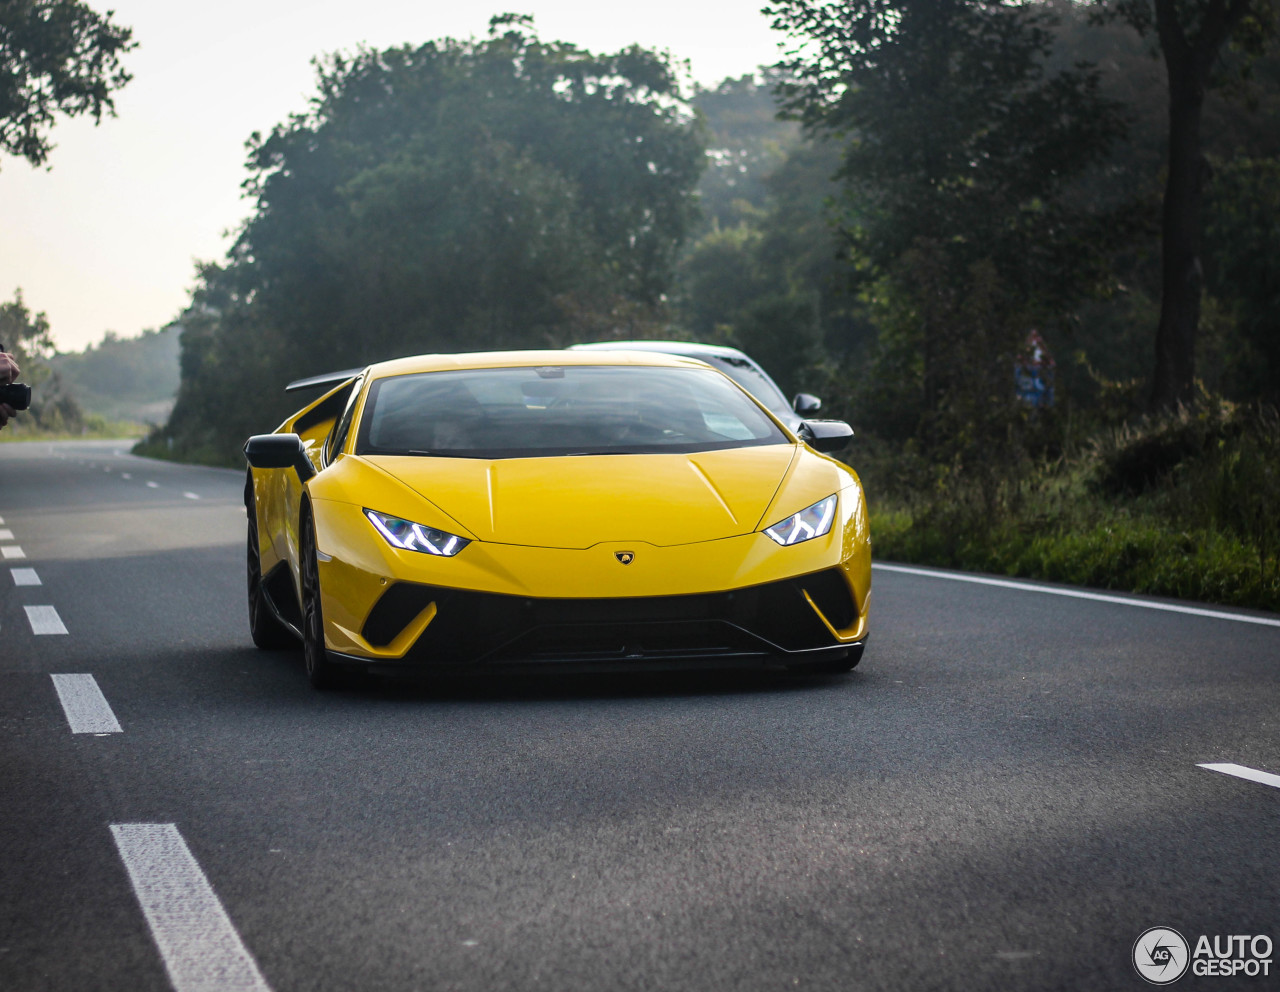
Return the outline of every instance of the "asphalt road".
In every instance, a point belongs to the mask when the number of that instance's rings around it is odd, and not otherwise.
[[[243,599],[242,474],[134,459],[121,443],[0,444],[0,961],[0,989],[551,990],[1144,989],[1130,959],[1135,940],[1149,927],[1171,926],[1187,937],[1265,934],[1280,944],[1280,788],[1197,767],[1222,762],[1280,774],[1280,627],[884,570],[875,573],[872,641],[860,669],[842,678],[715,675],[545,678],[312,692],[296,652],[257,652],[248,640]],[[1174,988],[1275,988],[1278,977],[1199,977],[1189,972]],[[121,732],[75,733],[71,722],[106,708]]]

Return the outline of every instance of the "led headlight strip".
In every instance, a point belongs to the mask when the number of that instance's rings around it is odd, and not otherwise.
[[[470,541],[452,534],[403,519],[365,508],[364,513],[381,535],[395,548],[441,556],[451,557],[459,553]]]
[[[764,533],[781,546],[789,546],[823,536],[830,531],[834,519],[838,496],[834,494],[765,529]]]

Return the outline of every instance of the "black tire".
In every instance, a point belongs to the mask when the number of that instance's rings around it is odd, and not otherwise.
[[[304,507],[300,525],[300,540],[303,620],[302,625],[304,662],[308,680],[313,687],[319,690],[328,690],[342,687],[347,681],[344,670],[330,659],[325,644],[314,526],[309,510]]]
[[[280,649],[298,645],[296,637],[275,615],[267,601],[262,585],[262,579],[256,507],[251,476],[247,479],[245,497],[247,524],[247,595],[250,633],[254,644],[261,649]]]

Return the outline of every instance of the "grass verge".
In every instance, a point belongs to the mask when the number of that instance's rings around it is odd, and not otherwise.
[[[1045,527],[1045,521],[1005,520],[980,531],[961,531],[914,521],[910,512],[888,510],[871,513],[871,529],[877,559],[1059,582],[1087,587],[1148,594],[1280,612],[1280,576],[1274,559],[1268,561],[1234,534],[1207,529],[1174,529],[1158,517],[1103,510],[1098,519],[1084,527],[1067,520]]]
[[[33,441],[72,440],[132,440],[143,436],[147,430],[146,426],[130,422],[103,421],[96,418],[80,431],[50,431],[18,424],[14,422],[0,432],[0,443],[17,443]]]

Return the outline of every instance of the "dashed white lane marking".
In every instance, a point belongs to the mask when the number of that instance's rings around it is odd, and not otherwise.
[[[127,480],[132,478],[131,474],[122,472],[120,477]]]
[[[158,483],[151,481],[147,481],[146,486],[150,488],[158,488]]]
[[[14,537],[12,530],[8,529],[0,529],[0,540],[7,540],[12,541]]]
[[[192,492],[184,492],[184,497],[190,499],[195,500],[199,500],[200,496]]]
[[[51,677],[71,730],[75,734],[98,734],[121,733],[122,729],[92,674],[53,674]]]
[[[25,559],[26,555],[23,549],[17,545],[7,545],[0,548],[0,554],[5,559]]]
[[[0,525],[4,524],[4,522],[5,522],[3,517],[0,517]]]
[[[40,586],[42,583],[35,569],[29,568],[12,568],[10,571],[16,586]]]
[[[1155,602],[1070,589],[1058,588],[964,574],[894,565],[875,563],[873,569],[998,587],[1143,608],[1161,611],[1269,626],[1280,627],[1280,620]]]
[[[50,605],[41,605],[33,606],[24,606],[33,634],[40,635],[65,635],[69,632],[54,607]]]
[[[269,988],[249,950],[245,947],[208,880],[174,823],[111,824],[113,837],[175,992],[269,992]]]
[[[1198,767],[1278,788],[1280,788],[1280,775],[1273,774],[1232,763],[1211,763],[1207,764],[1199,764]]]

